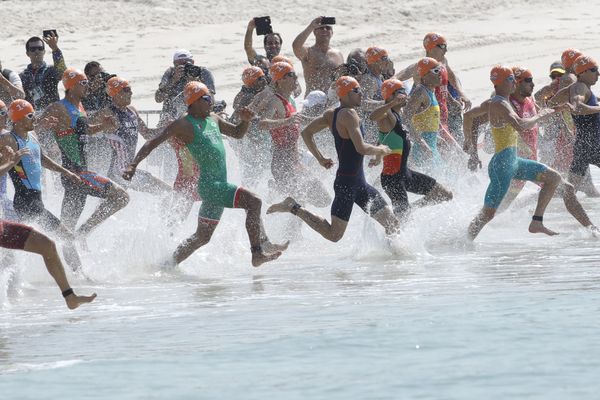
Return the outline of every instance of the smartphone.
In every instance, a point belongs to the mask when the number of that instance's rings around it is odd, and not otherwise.
[[[273,32],[271,24],[270,16],[267,16],[263,17],[258,17],[254,18],[256,29],[257,36],[258,35],[264,35],[268,34],[273,33]]]
[[[335,17],[322,17],[321,20],[321,25],[334,25],[336,24],[336,20]]]
[[[57,31],[56,29],[53,29],[49,30],[43,30],[43,37],[49,37],[53,36],[58,37]]]

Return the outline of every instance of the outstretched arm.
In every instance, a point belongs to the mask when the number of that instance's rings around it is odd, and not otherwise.
[[[292,44],[294,54],[301,60],[303,60],[307,57],[308,53],[308,48],[305,43],[309,36],[315,29],[321,25],[321,21],[322,17],[317,17],[295,38]]]
[[[257,54],[253,47],[253,34],[255,27],[255,22],[253,17],[248,23],[247,28],[245,35],[244,42],[244,49],[246,53],[249,62],[254,65],[254,61]]]
[[[328,169],[333,166],[333,160],[325,158],[321,153],[318,148],[314,140],[314,135],[323,130],[324,129],[328,128],[328,116],[333,111],[326,111],[324,114],[316,118],[311,122],[303,129],[301,133],[303,140],[311,154],[316,158],[320,165]]]
[[[236,125],[228,122],[218,115],[212,114],[218,119],[219,126],[221,133],[227,136],[232,137],[236,139],[241,139],[245,135],[248,130],[250,122],[254,116],[254,112],[245,107],[240,109],[238,115],[241,121]]]

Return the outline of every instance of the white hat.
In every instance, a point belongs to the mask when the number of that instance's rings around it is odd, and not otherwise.
[[[325,105],[327,102],[327,96],[324,92],[317,90],[310,92],[307,96],[302,102],[304,107],[313,107],[321,105]]]
[[[173,57],[173,61],[182,60],[193,60],[193,56],[189,50],[183,49],[179,49],[174,53]]]

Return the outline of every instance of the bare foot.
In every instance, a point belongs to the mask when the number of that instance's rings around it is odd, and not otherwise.
[[[281,244],[276,244],[272,243],[269,240],[265,241],[260,245],[265,252],[270,253],[278,251],[282,252],[286,250],[288,248],[290,241],[288,240]]]
[[[269,207],[266,212],[268,214],[278,212],[290,212],[295,204],[297,204],[297,203],[293,198],[289,197],[285,198],[282,202],[274,204]]]
[[[252,254],[252,264],[255,268],[267,262],[269,262],[277,259],[282,254],[281,250],[273,253],[256,252]]]
[[[68,308],[72,310],[77,308],[81,305],[83,304],[92,302],[97,297],[96,293],[94,293],[90,296],[79,296],[75,294],[72,294],[66,297],[65,300],[67,304]]]
[[[559,233],[551,230],[547,228],[543,225],[542,221],[531,221],[529,228],[529,232],[532,233],[543,233],[550,236],[558,235]]]

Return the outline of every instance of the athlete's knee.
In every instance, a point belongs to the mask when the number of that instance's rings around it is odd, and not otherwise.
[[[556,171],[552,169],[548,169],[544,174],[545,178],[543,183],[548,184],[554,186],[558,186],[562,181],[562,176]]]
[[[328,240],[335,243],[340,241],[343,237],[344,236],[344,232],[335,231],[331,231],[326,237]]]
[[[260,211],[262,207],[262,201],[259,197],[252,193],[248,192],[247,201],[246,200],[247,210],[250,211],[256,211],[260,212]]]
[[[129,202],[130,200],[130,196],[122,187],[118,186],[113,187],[113,188],[110,193],[110,197],[111,201],[121,207],[125,207]]]

